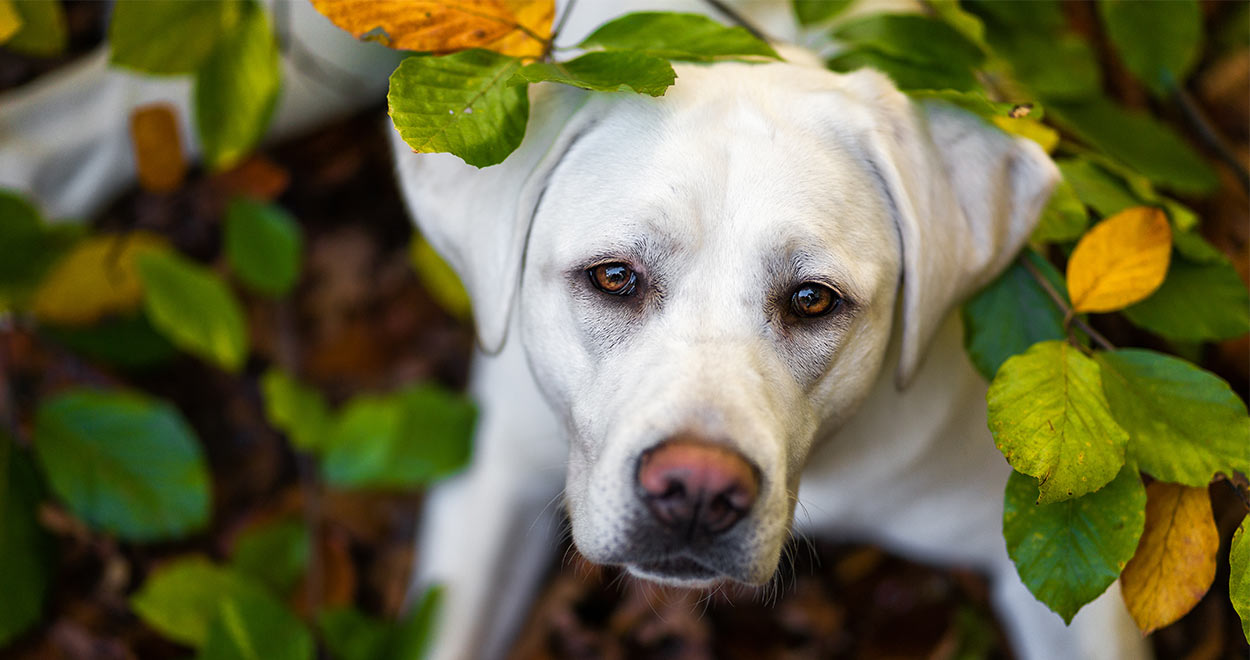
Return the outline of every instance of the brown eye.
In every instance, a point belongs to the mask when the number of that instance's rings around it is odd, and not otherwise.
[[[838,308],[842,302],[842,298],[832,289],[825,285],[813,282],[808,282],[800,285],[791,296],[791,308],[796,315],[808,318],[822,316]]]
[[[587,272],[592,284],[599,290],[612,295],[625,296],[631,295],[635,291],[637,278],[635,272],[627,265],[617,262],[612,262],[590,268]]]

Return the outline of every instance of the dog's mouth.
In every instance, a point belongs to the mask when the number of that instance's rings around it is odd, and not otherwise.
[[[718,581],[724,577],[719,572],[708,568],[695,560],[685,556],[675,556],[658,560],[628,564],[627,568],[639,576],[656,581],[687,585],[698,583],[710,583]]]

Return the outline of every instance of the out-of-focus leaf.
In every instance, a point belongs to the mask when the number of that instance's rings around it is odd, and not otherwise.
[[[266,416],[274,426],[285,433],[296,448],[310,452],[319,452],[323,450],[332,424],[332,419],[325,400],[320,393],[298,382],[285,373],[277,369],[269,369],[260,380],[264,396]]]
[[[53,265],[34,295],[33,312],[44,322],[67,325],[89,324],[107,315],[130,312],[137,308],[143,296],[143,285],[137,274],[136,260],[145,255],[155,254],[167,250],[166,242],[159,236],[142,231],[121,235],[97,234],[79,243]]]
[[[844,10],[851,4],[852,0],[791,0],[796,18],[802,26],[811,26],[823,23],[830,20]]]
[[[229,599],[249,596],[263,598],[269,596],[261,585],[230,569],[219,566],[202,557],[186,555],[154,570],[130,600],[133,610],[145,623],[165,637],[180,643],[198,648],[203,646],[209,635],[210,624],[215,617],[221,604]]]
[[[131,541],[151,541],[182,536],[207,524],[210,506],[209,479],[203,456],[193,431],[176,409],[164,402],[135,393],[76,389],[42,400],[37,412],[34,444],[39,462],[53,491],[73,513],[93,528],[111,532]]]
[[[276,41],[264,10],[253,0],[246,0],[241,6],[237,25],[222,35],[217,45],[196,72],[194,87],[195,122],[205,161],[214,170],[226,169],[240,161],[262,137],[268,126],[278,99],[281,82],[280,57]]]
[[[639,51],[648,55],[673,60],[708,61],[754,56],[780,60],[773,48],[741,27],[728,27],[700,14],[660,12],[638,12],[621,16],[600,26],[579,44],[579,49],[600,47],[609,50]]]
[[[1250,517],[1245,517],[1235,532],[1231,543],[1229,556],[1230,572],[1229,584],[1230,598],[1234,608],[1241,618],[1244,636],[1250,643],[1250,532],[1248,532]]]
[[[395,643],[396,657],[423,658],[427,656],[430,643],[435,633],[434,624],[443,601],[443,587],[435,585],[426,590],[418,604],[400,624]]]
[[[363,40],[376,42],[397,49],[421,52],[444,53],[480,48],[515,57],[536,57],[542,55],[545,46],[541,40],[549,38],[555,11],[553,0],[313,0],[314,7],[336,25]]]
[[[1195,264],[1186,259],[1173,259],[1167,278],[1157,291],[1144,300],[1123,310],[1124,315],[1136,325],[1174,341],[1208,341],[1234,338],[1250,332],[1250,294],[1230,262]]]
[[[238,371],[242,366],[248,354],[248,337],[245,319],[240,305],[222,279],[212,271],[173,252],[147,254],[140,257],[138,266],[144,289],[143,296],[145,311],[153,326],[180,348],[231,371]]]
[[[237,29],[242,12],[242,3],[237,0],[116,0],[109,22],[110,64],[150,74],[173,75],[194,73],[209,56],[225,35]]]
[[[1136,196],[1118,179],[1095,164],[1084,158],[1062,159],[1057,161],[1065,183],[1070,184],[1080,200],[1103,217],[1109,217],[1125,209],[1139,205],[1142,201]]]
[[[1012,356],[1022,353],[1037,342],[1064,339],[1063,312],[1040,286],[1023,264],[1016,262],[996,280],[967,302],[963,308],[964,344],[975,366],[987,380],[992,380],[1003,362]],[[1051,265],[1033,251],[1028,250],[1019,258],[1026,259],[1040,271],[1061,296],[1065,288],[1062,277]]]
[[[988,423],[998,448],[1017,471],[1038,478],[1040,490],[1038,502],[1044,504],[1071,499],[1097,490],[1114,478],[1124,463],[1128,434],[1113,420],[1104,394],[1098,364],[1062,340],[1037,343],[1023,354],[1008,359],[999,370],[987,393]]]
[[[62,346],[91,358],[122,367],[139,369],[165,363],[177,355],[177,351],[163,336],[156,332],[143,314],[136,313],[124,316],[107,318],[89,326],[67,326],[43,325],[39,328],[40,332]]]
[[[1132,207],[1098,223],[1079,241],[1069,260],[1066,276],[1074,310],[1078,312],[1105,312],[1118,310],[1146,298],[1162,284],[1167,273],[1171,252],[1171,229],[1163,212],[1153,207]]]
[[[467,460],[476,409],[467,399],[432,385],[418,385],[384,397],[357,397],[340,413],[329,438],[322,464],[327,483],[338,487],[406,488],[424,484],[460,469]]]
[[[928,6],[932,8],[935,14],[952,27],[959,31],[964,37],[984,50],[988,48],[985,42],[985,26],[979,18],[961,7],[959,0],[929,0]]]
[[[1089,217],[1084,205],[1071,184],[1066,180],[1062,180],[1056,187],[1043,211],[1041,219],[1030,239],[1038,243],[1066,242],[1078,239],[1088,227]]]
[[[1005,132],[1032,140],[1048,153],[1052,153],[1058,144],[1060,138],[1055,130],[1033,119],[1028,118],[994,117],[992,122]]]
[[[45,57],[59,55],[65,50],[68,43],[68,28],[64,11],[60,0],[22,0],[16,3],[16,8],[22,27],[4,44],[5,48],[22,54]]]
[[[466,322],[471,316],[471,302],[466,290],[454,271],[424,238],[418,236],[411,242],[410,255],[413,266],[426,289],[439,305],[454,317]]]
[[[1060,123],[1089,144],[1137,171],[1154,183],[1186,194],[1203,194],[1211,191],[1219,184],[1216,174],[1209,164],[1167,125],[1143,113],[1124,109],[1105,99],[1096,99],[1077,103],[1051,101],[1048,106]]]
[[[1062,10],[1058,2],[1051,0],[1039,0],[1028,2],[997,2],[993,0],[970,0],[960,4],[963,8],[983,21],[985,38],[996,53],[1009,63],[1016,79],[1044,99],[1084,99],[1101,93],[1101,78],[1096,54],[1080,36],[1068,32]]]
[[[303,574],[307,566],[312,542],[307,525],[301,520],[294,518],[284,518],[245,530],[240,534],[231,557],[231,566],[240,573],[249,576],[273,589],[277,594],[288,594]]]
[[[1125,567],[1121,576],[1121,586],[1123,598],[1139,629],[1145,634],[1172,623],[1191,610],[1208,590],[1215,577],[1219,537],[1206,487],[1195,488],[1156,481],[1148,486],[1145,526],[1135,554]]]
[[[405,619],[396,623],[383,622],[365,615],[354,609],[337,609],[323,612],[318,619],[318,625],[329,649],[340,660],[374,660],[378,658],[425,658],[433,629],[432,625],[442,600],[442,588],[433,586],[424,593],[419,603]]]
[[[301,621],[279,601],[268,593],[256,589],[229,594],[221,600],[209,625],[206,637],[197,660],[310,660],[315,657],[315,643],[310,633]]]
[[[0,429],[0,593],[5,594],[0,600],[0,649],[40,620],[46,598],[47,584],[56,553],[54,543],[38,524],[36,509],[43,496],[43,489],[37,474],[26,455],[16,447],[4,431]]]
[[[534,62],[519,69],[511,79],[512,84],[551,81],[591,90],[612,92],[617,91],[630,91],[660,97],[675,80],[675,71],[666,59],[630,51],[604,51],[589,53],[568,62]]]
[[[166,103],[158,103],[135,108],[131,114],[130,129],[139,183],[145,190],[158,193],[170,192],[180,187],[187,171],[187,165],[174,107]]]
[[[1130,464],[1121,469],[1117,477],[1099,490],[1071,500],[1047,504],[1035,504],[1039,496],[1036,482],[1027,476],[1014,471],[1007,483],[1004,506],[1003,531],[1008,551],[1023,582],[1036,597],[1068,622],[1082,606],[1100,595],[1118,576],[1133,555],[1144,527],[1146,494],[1135,468]]]
[[[970,69],[953,66],[941,61],[935,61],[923,64],[896,58],[875,51],[855,49],[838,55],[826,62],[826,66],[832,70],[840,72],[848,72],[863,68],[875,69],[887,75],[903,91],[925,90],[953,90],[967,92],[977,88],[976,78]]]
[[[926,103],[941,102],[956,106],[986,119],[1000,116],[1007,117],[1016,104],[991,101],[980,91],[960,92],[948,89],[921,89],[907,92],[912,99]]]
[[[947,68],[970,69],[977,67],[984,59],[981,50],[951,26],[940,20],[917,14],[871,14],[850,21],[838,27],[833,33],[835,38],[857,49],[876,52],[897,60],[909,61],[921,66],[930,66],[935,62],[942,62]]]
[[[1202,35],[1202,13],[1196,0],[1170,0],[1166,2],[1144,2],[1128,0],[1100,0],[1097,6],[1108,35],[1129,70],[1155,94],[1163,97],[1184,81],[1198,58]]]
[[[0,45],[3,45],[21,29],[23,22],[14,4],[14,0],[0,0]]]
[[[529,102],[526,87],[507,84],[521,66],[520,60],[483,50],[469,50],[442,57],[410,57],[404,60],[391,76],[388,97],[389,113],[397,130],[408,146],[418,153],[444,152],[454,154],[470,165],[484,167],[502,162],[519,146],[524,136],[529,113]]]
[[[1186,231],[1173,231],[1173,245],[1177,254],[1187,261],[1197,264],[1229,264],[1228,258],[1198,234]]]
[[[303,240],[299,225],[288,213],[276,206],[257,202],[244,198],[234,198],[228,205],[224,235],[226,254],[235,272],[244,283],[257,292],[274,297],[286,295],[296,283],[300,274]]]
[[[1100,364],[1104,390],[1115,419],[1130,435],[1130,455],[1144,471],[1161,480],[1204,488],[1217,471],[1231,476],[1234,469],[1250,473],[1250,422],[1245,405],[1222,379],[1183,360],[1144,349],[1122,349],[1095,354],[1095,360]]]
[[[4,253],[0,263],[0,309],[24,306],[50,266],[82,235],[82,227],[76,224],[46,225],[37,209],[21,195],[0,188],[0,246],[4,246]]]

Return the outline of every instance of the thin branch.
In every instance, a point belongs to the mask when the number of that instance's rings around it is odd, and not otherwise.
[[[1183,113],[1201,138],[1233,171],[1244,191],[1250,195],[1250,173],[1238,159],[1235,153],[1212,125],[1194,99],[1185,88],[1177,84],[1174,88],[1175,96]]]
[[[1114,345],[1082,319],[1076,316],[1074,311],[1063,297],[1051,284],[1045,277],[1022,253],[1017,259],[1025,268],[1052,300],[1064,313],[1064,322],[1065,328],[1074,323],[1096,343],[1105,350],[1111,351],[1116,350]]]
[[[739,26],[743,28],[758,39],[767,42],[771,41],[768,36],[721,0],[703,0],[714,9],[728,18]]]
[[[553,31],[548,44],[548,53],[553,48],[555,42],[561,34],[567,23],[576,5],[576,0],[569,0],[564,8],[564,12],[560,18]]]

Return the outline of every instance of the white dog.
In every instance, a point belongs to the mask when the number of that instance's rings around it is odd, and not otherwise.
[[[501,657],[555,544],[549,502],[562,491],[576,547],[591,562],[619,565],[645,580],[702,588],[724,580],[757,586],[771,580],[793,523],[810,533],[867,540],[931,561],[978,567],[992,576],[994,601],[1020,656],[1034,658],[1130,658],[1149,656],[1114,587],[1082,611],[1069,628],[1025,589],[1007,555],[1001,529],[1003,490],[1010,468],[995,448],[985,423],[985,384],[963,353],[955,306],[1007,266],[1031,231],[1059,173],[1041,149],[950,107],[915,105],[877,72],[834,75],[797,50],[786,50],[789,63],[678,65],[678,82],[663,97],[585,92],[555,85],[534,85],[529,133],[520,149],[499,166],[477,170],[448,155],[416,155],[396,139],[397,167],[404,194],[422,231],[460,274],[473,301],[482,353],[476,360],[474,392],[483,409],[471,469],[431,494],[422,533],[418,587],[439,582],[447,588],[435,658]],[[811,518],[793,519],[800,498]]]

